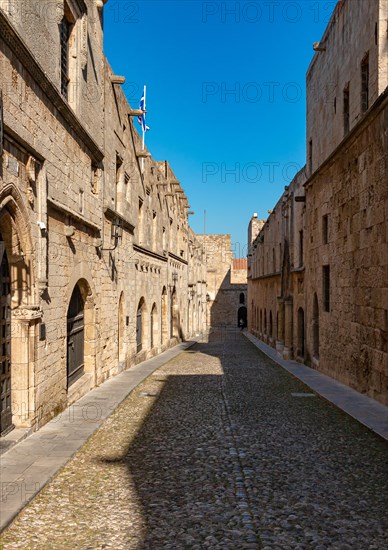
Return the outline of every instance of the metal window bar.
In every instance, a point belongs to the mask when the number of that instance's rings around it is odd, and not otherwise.
[[[369,56],[366,56],[361,64],[361,108],[362,112],[367,112],[369,105]]]
[[[343,95],[343,119],[344,131],[344,135],[346,135],[349,133],[350,125],[350,99],[349,88],[348,88],[344,90]]]
[[[60,29],[60,34],[61,56],[61,93],[67,100],[68,96],[69,74],[69,46],[70,28],[70,24],[65,17],[61,20]]]
[[[327,265],[323,267],[323,299],[324,311],[329,312],[330,310],[330,267],[331,266]]]

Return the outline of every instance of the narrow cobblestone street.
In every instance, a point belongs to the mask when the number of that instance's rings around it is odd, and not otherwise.
[[[2,548],[55,549],[203,549],[342,549],[386,549],[386,442],[318,396],[256,349],[240,332],[211,334],[208,341],[197,344],[160,368],[134,391],[63,469],[23,511],[1,537]]]

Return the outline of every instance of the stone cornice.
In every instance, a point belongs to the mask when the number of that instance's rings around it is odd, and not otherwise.
[[[267,279],[275,277],[279,277],[281,276],[281,272],[275,272],[271,273],[257,276],[250,276],[249,278],[252,280],[256,280]]]
[[[159,260],[165,262],[167,262],[167,258],[164,256],[150,250],[139,245],[135,244],[133,244],[133,249],[138,252]]]
[[[167,254],[173,259],[182,263],[186,265],[188,265],[188,262],[182,258],[170,252]]]
[[[48,205],[60,212],[70,217],[74,220],[90,228],[97,233],[100,233],[101,229],[98,225],[85,218],[81,215],[64,205],[52,198],[48,197],[47,200]]]
[[[105,157],[100,148],[81,123],[67,102],[62,96],[59,91],[30,52],[21,37],[8,20],[0,7],[0,36],[5,41],[17,58],[23,65],[30,74],[33,79],[40,87],[55,107],[87,148],[96,162],[99,162]]]
[[[110,220],[119,219],[121,223],[123,228],[127,230],[133,235],[135,227],[123,216],[120,213],[108,206],[108,207],[105,208],[104,213],[106,217]]]

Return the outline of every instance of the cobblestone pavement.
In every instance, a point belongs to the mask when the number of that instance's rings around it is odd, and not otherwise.
[[[199,343],[164,365],[137,388],[63,469],[23,511],[2,535],[3,548],[54,549],[237,549],[386,549],[387,520],[386,515],[386,442],[322,399],[267,358],[239,333],[226,335],[211,334],[209,342]]]

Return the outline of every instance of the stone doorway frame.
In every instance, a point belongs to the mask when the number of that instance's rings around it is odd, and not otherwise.
[[[31,427],[36,423],[35,378],[36,363],[38,358],[39,324],[42,320],[42,312],[39,305],[38,292],[36,282],[36,264],[30,229],[29,215],[20,192],[12,183],[4,186],[0,194],[0,231],[3,237],[9,264],[11,284],[11,382],[12,420],[15,427]]]

